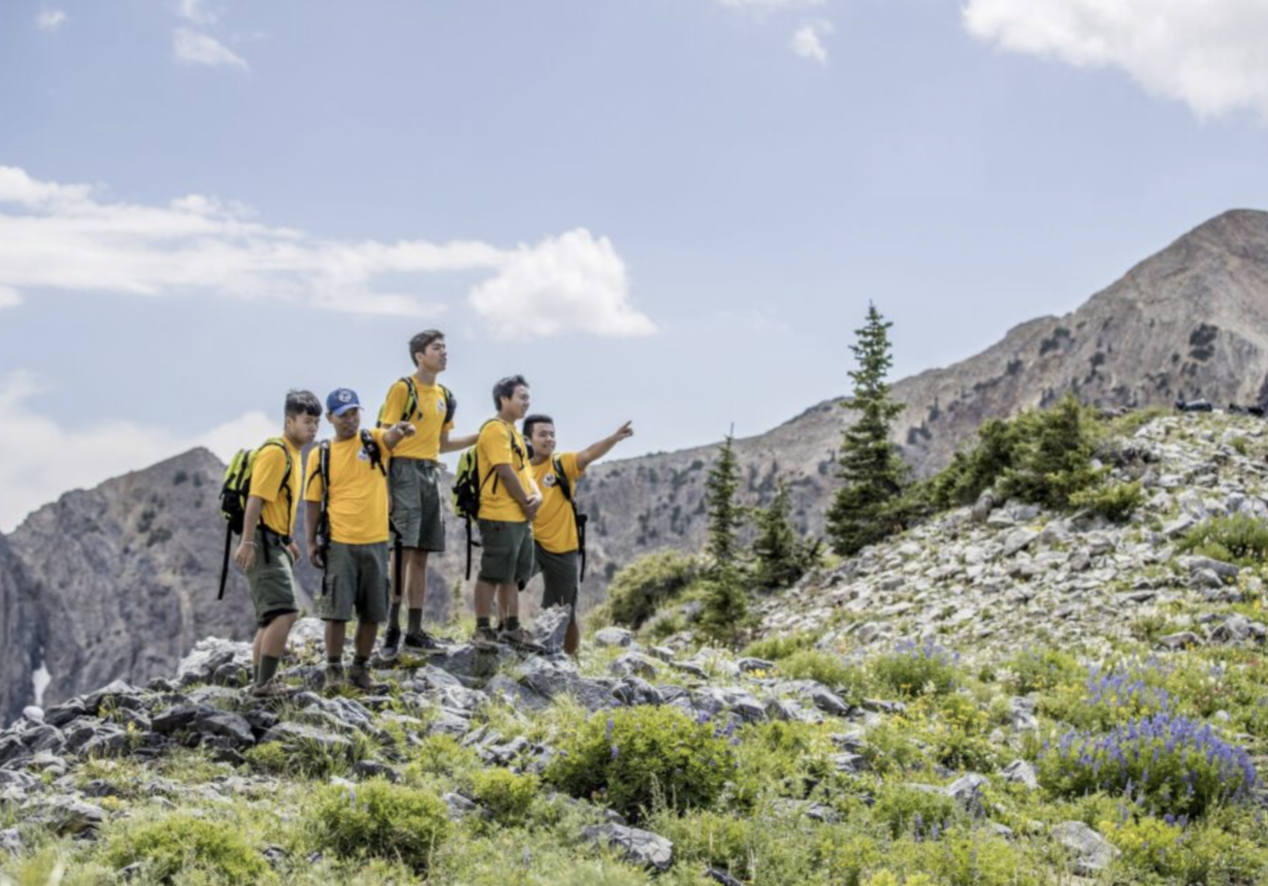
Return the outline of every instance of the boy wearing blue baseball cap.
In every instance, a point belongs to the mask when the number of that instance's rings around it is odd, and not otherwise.
[[[326,685],[329,689],[344,683],[343,654],[347,623],[356,613],[358,624],[354,640],[354,661],[345,681],[360,689],[369,690],[373,685],[367,665],[380,624],[387,620],[390,585],[388,570],[389,513],[387,475],[394,448],[404,439],[415,435],[415,425],[404,420],[384,429],[360,429],[362,407],[355,391],[340,387],[327,396],[327,418],[335,430],[334,440],[323,440],[309,461],[305,490],[308,552],[312,563],[325,571],[319,595],[315,602],[317,615],[326,622],[325,637],[327,654]]]

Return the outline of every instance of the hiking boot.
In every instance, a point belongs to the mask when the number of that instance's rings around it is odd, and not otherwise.
[[[332,690],[337,688],[347,682],[345,675],[344,669],[340,667],[327,666],[324,672],[323,681],[323,690]]]
[[[477,627],[474,632],[472,638],[473,645],[480,647],[488,647],[497,646],[499,639],[498,633],[494,631],[491,627]]]
[[[406,649],[426,652],[435,652],[442,648],[440,643],[431,635],[424,631],[419,631],[406,634],[404,640],[404,645]]]
[[[530,644],[527,635],[522,628],[518,627],[513,629],[503,628],[498,632],[498,638],[500,642],[515,647],[520,647]]]
[[[375,686],[371,675],[368,668],[361,666],[353,665],[347,673],[347,684],[352,686],[364,692],[370,692],[374,690]]]
[[[289,697],[291,691],[289,687],[278,679],[274,678],[266,683],[253,685],[248,691],[249,697],[253,699],[261,700],[276,699]]]
[[[386,661],[390,661],[396,658],[399,654],[402,636],[402,633],[399,627],[390,627],[385,634],[379,653],[380,658]]]

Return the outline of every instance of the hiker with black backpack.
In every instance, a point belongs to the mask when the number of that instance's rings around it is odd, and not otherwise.
[[[455,486],[455,495],[463,500],[458,509],[468,515],[473,512],[477,515],[482,553],[474,594],[477,626],[472,641],[478,646],[488,646],[500,642],[523,646],[527,641],[518,618],[518,592],[532,576],[533,552],[530,524],[537,513],[542,500],[531,473],[525,441],[515,424],[527,414],[530,401],[529,387],[523,375],[501,379],[493,388],[493,400],[499,414],[482,425],[474,451],[462,457],[469,467],[459,466],[459,488]],[[493,630],[491,616],[495,598],[501,619],[500,630]]]
[[[316,614],[325,622],[326,665],[324,686],[329,690],[346,683],[366,692],[374,688],[368,665],[380,624],[387,620],[390,589],[388,569],[389,519],[387,477],[388,465],[398,444],[416,433],[413,424],[401,421],[387,429],[361,429],[361,402],[353,390],[340,387],[327,396],[327,418],[335,430],[335,439],[322,441],[309,461],[305,486],[307,544],[311,562],[324,571],[320,593],[315,601]],[[354,639],[354,661],[345,679],[343,656],[347,625],[355,611],[358,623]]]
[[[284,436],[270,439],[254,451],[239,453],[230,468],[222,498],[222,510],[236,512],[230,519],[230,533],[235,529],[236,513],[240,507],[242,537],[233,560],[246,573],[258,627],[253,644],[255,675],[251,695],[264,698],[286,694],[286,690],[275,678],[298,610],[296,585],[293,568],[300,554],[291,534],[301,494],[302,449],[316,438],[321,414],[321,404],[312,392],[292,390],[286,394]],[[237,488],[232,488],[233,478],[238,478]]]
[[[632,422],[626,422],[612,434],[577,452],[556,453],[556,434],[554,420],[549,416],[537,414],[524,418],[523,433],[530,446],[532,472],[542,496],[542,502],[532,523],[536,571],[542,574],[544,582],[542,608],[568,606],[571,614],[564,641],[564,651],[575,658],[579,654],[580,626],[576,611],[579,584],[584,577],[586,515],[580,512],[575,496],[576,484],[588,466],[611,451],[617,444],[633,435]]]
[[[477,436],[451,437],[456,409],[455,397],[436,377],[447,368],[447,350],[443,332],[428,329],[414,336],[409,343],[410,358],[416,369],[412,375],[401,378],[391,386],[377,420],[380,430],[406,421],[416,428],[414,436],[402,441],[393,454],[388,476],[394,549],[392,565],[393,589],[382,653],[385,660],[396,657],[402,640],[400,612],[405,600],[409,615],[403,644],[408,648],[423,652],[438,649],[439,642],[422,628],[425,597],[428,555],[445,551],[440,455],[473,446]]]

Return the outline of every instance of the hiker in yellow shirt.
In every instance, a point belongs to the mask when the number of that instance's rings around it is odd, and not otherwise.
[[[325,621],[326,654],[325,686],[332,689],[344,683],[343,655],[347,624],[355,610],[358,623],[354,641],[354,661],[345,681],[366,692],[374,688],[368,665],[379,625],[387,619],[390,582],[388,571],[389,514],[386,474],[397,445],[416,434],[413,424],[401,421],[387,429],[361,430],[360,425],[362,409],[356,392],[340,387],[327,396],[327,418],[335,430],[334,440],[323,441],[310,459],[305,484],[307,544],[311,563],[325,571],[320,592],[315,602],[316,614]]]
[[[529,386],[522,375],[501,379],[493,388],[493,400],[499,414],[481,427],[476,446],[480,491],[478,522],[482,549],[480,568],[474,591],[477,624],[473,638],[475,645],[486,646],[500,641],[516,645],[524,644],[525,636],[518,619],[518,591],[531,577],[533,554],[530,521],[536,516],[542,498],[531,475],[525,441],[515,425],[527,413],[530,401]],[[491,624],[492,607],[496,597],[501,618],[501,630],[495,632]]]
[[[378,417],[378,428],[386,428],[406,421],[416,428],[415,435],[402,441],[393,453],[389,475],[391,522],[400,549],[392,567],[394,584],[382,654],[388,660],[398,654],[402,638],[400,615],[403,597],[408,601],[408,620],[404,639],[405,647],[422,651],[437,649],[439,642],[422,628],[428,555],[445,551],[441,454],[464,449],[476,443],[476,436],[451,437],[457,403],[451,392],[436,379],[446,369],[448,357],[444,334],[437,330],[426,330],[411,338],[408,349],[416,371],[392,384]]]
[[[311,392],[291,390],[286,397],[283,437],[265,442],[254,459],[242,535],[234,560],[246,574],[258,626],[252,646],[255,676],[252,694],[259,698],[286,694],[286,688],[274,680],[298,611],[296,584],[293,569],[300,553],[291,536],[301,494],[302,448],[315,440],[321,416],[321,404]]]
[[[537,414],[524,418],[523,429],[532,451],[531,465],[535,480],[542,495],[542,502],[532,523],[536,570],[543,574],[544,586],[542,609],[560,605],[569,607],[572,616],[565,635],[564,650],[576,658],[579,649],[580,627],[576,612],[579,583],[579,567],[584,516],[577,511],[576,484],[588,466],[611,451],[614,446],[633,435],[632,422],[626,422],[612,434],[579,451],[556,454],[556,434],[554,420],[546,415]]]

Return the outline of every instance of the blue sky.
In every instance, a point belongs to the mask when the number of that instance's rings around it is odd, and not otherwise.
[[[487,416],[491,382],[513,371],[529,376],[537,406],[556,415],[564,445],[583,445],[633,417],[638,431],[621,455],[713,442],[733,423],[741,436],[761,432],[846,389],[850,337],[871,298],[894,323],[896,378],[977,353],[1024,319],[1070,310],[1140,260],[1211,216],[1231,207],[1268,208],[1268,61],[1261,50],[1268,14],[1257,0],[1123,0],[1111,16],[1094,0],[580,0],[573,2],[336,2],[332,0],[85,0],[41,3],[9,0],[0,6],[0,411],[0,531],[54,496],[202,443],[224,455],[273,428],[285,388],[352,386],[376,406],[391,380],[408,371],[405,341],[432,324],[448,331],[460,430]],[[48,458],[48,434],[65,439],[56,461]]]

